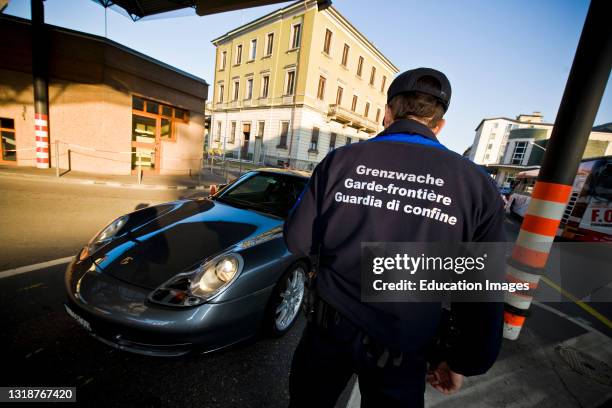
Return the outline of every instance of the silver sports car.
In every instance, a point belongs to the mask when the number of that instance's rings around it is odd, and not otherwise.
[[[80,252],[68,267],[65,276],[68,299],[65,306],[68,313],[97,339],[116,348],[147,355],[174,356],[185,354],[195,349],[209,351],[222,348],[252,336],[262,329],[273,335],[279,336],[287,332],[296,320],[304,294],[304,279],[310,263],[307,259],[300,259],[288,252],[282,237],[283,221],[306,185],[309,174],[292,170],[262,169],[245,174],[210,197],[177,201],[153,206],[119,217],[98,233]]]

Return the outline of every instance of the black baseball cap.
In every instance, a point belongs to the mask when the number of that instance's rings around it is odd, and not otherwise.
[[[447,110],[450,102],[451,94],[451,88],[450,83],[446,75],[439,71],[429,68],[418,68],[404,72],[396,77],[389,86],[387,93],[387,103],[397,95],[409,92],[418,92],[433,96],[443,105],[445,111]],[[430,77],[439,83],[439,88],[418,82],[426,77]]]

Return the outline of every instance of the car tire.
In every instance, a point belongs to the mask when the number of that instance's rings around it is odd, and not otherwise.
[[[301,307],[305,292],[304,284],[308,268],[304,261],[298,261],[290,266],[277,283],[271,295],[267,310],[265,324],[265,329],[267,333],[274,337],[280,337],[288,332],[298,319],[301,312]]]

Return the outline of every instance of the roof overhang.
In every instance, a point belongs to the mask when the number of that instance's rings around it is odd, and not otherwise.
[[[196,6],[196,11],[197,15],[201,16],[230,11],[233,11],[246,8],[256,7],[278,3],[287,2],[287,0],[195,0]]]
[[[91,0],[106,8],[110,8],[123,14],[127,14],[134,21],[153,16],[158,16],[162,18],[161,14],[166,13],[172,13],[167,17],[175,17],[179,15],[191,15],[195,14],[202,16],[248,8],[262,6],[284,2],[288,0]],[[0,0],[0,6],[5,2],[9,0]]]

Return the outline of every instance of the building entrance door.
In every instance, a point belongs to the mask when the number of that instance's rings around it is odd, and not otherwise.
[[[251,124],[249,123],[244,123],[243,126],[243,136],[244,134],[243,140],[241,154],[240,156],[242,160],[249,160],[248,154],[249,148],[250,137],[251,129]]]
[[[158,173],[159,171],[160,119],[152,115],[148,116],[145,114],[133,114],[131,150],[131,165],[132,173],[135,175],[139,168],[144,172],[151,173]]]

